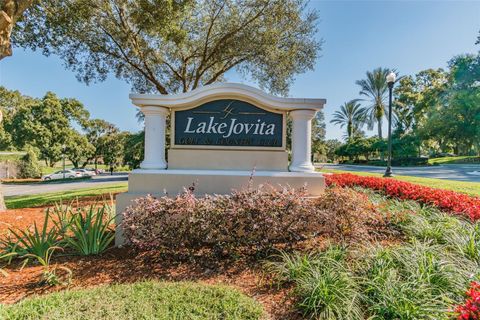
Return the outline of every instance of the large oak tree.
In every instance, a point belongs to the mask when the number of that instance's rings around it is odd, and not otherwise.
[[[313,68],[321,43],[315,36],[317,16],[315,11],[307,11],[305,0],[134,0],[45,0],[29,9],[23,20],[18,23],[13,38],[16,45],[40,50],[47,55],[52,53],[61,57],[68,68],[76,72],[78,79],[86,83],[105,80],[110,73],[130,83],[135,91],[167,94],[188,91],[223,79],[226,72],[234,68],[259,83],[261,87],[275,93],[285,94],[295,75]]]

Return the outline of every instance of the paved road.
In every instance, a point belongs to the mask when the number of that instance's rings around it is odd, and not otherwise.
[[[3,185],[4,196],[25,195],[36,194],[78,189],[113,184],[128,180],[128,173],[120,173],[112,176],[106,175],[95,176],[91,180],[77,181],[62,183],[34,184]],[[480,182],[480,165],[447,165],[424,167],[393,167],[394,174],[413,176],[461,181]],[[317,168],[326,167],[324,168],[358,172],[358,171],[378,173],[383,173],[386,168],[374,166],[344,165],[320,164],[316,164]]]
[[[107,174],[96,176],[89,180],[55,183],[53,182],[45,184],[4,184],[2,187],[5,196],[23,195],[27,195],[45,193],[60,191],[70,190],[114,184],[128,180],[128,173],[119,173],[111,176]]]
[[[454,164],[452,165],[446,165],[422,167],[392,167],[394,174],[403,175],[451,180],[477,182],[480,182],[480,165],[478,164],[463,165],[459,164]],[[380,173],[385,173],[385,167],[371,166],[349,165],[316,164],[316,167],[319,168],[324,167],[324,168],[357,172],[361,171],[365,172]]]

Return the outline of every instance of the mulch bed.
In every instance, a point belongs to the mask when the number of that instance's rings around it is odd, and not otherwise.
[[[136,252],[127,248],[112,248],[100,256],[94,257],[65,256],[56,258],[54,266],[66,266],[73,272],[72,284],[68,285],[70,289],[85,288],[106,284],[130,283],[147,279],[156,279],[164,281],[197,281],[212,284],[221,284],[233,286],[263,304],[266,311],[275,319],[301,319],[300,315],[293,307],[294,302],[290,294],[291,288],[285,287],[277,288],[263,272],[260,265],[242,260],[219,260],[206,256],[197,256],[193,259],[150,252]],[[19,261],[4,269],[9,273],[8,277],[0,276],[0,303],[6,304],[15,303],[26,297],[36,294],[43,294],[65,289],[65,286],[49,287],[38,284],[42,271],[41,266],[28,266],[22,269]]]
[[[123,283],[130,283],[147,279],[157,279],[161,281],[196,281],[212,284],[222,284],[232,286],[261,302],[273,319],[301,319],[300,315],[293,307],[294,302],[290,294],[292,287],[277,287],[265,274],[260,263],[254,259],[219,259],[210,254],[190,256],[183,254],[161,254],[157,252],[138,252],[128,248],[111,248],[101,255],[94,257],[83,257],[70,255],[56,256],[51,267],[64,266],[70,269],[73,274],[72,281],[68,288],[73,289],[86,288],[104,284]],[[7,278],[0,274],[0,303],[5,304],[15,303],[27,297],[37,294],[42,294],[67,289],[65,286],[48,287],[38,283],[42,273],[42,267],[31,263],[22,269],[22,261],[14,261],[11,265],[5,266],[4,269],[8,274]],[[46,208],[16,209],[0,212],[0,237],[5,236],[9,227],[24,229],[36,223],[40,228],[43,224]],[[92,201],[82,201],[80,205],[92,204]]]
[[[289,286],[278,287],[263,269],[261,261],[265,258],[242,255],[235,257],[220,257],[211,252],[200,252],[192,256],[185,253],[178,253],[141,252],[126,248],[111,248],[101,255],[93,257],[85,257],[70,255],[65,251],[63,256],[58,255],[54,257],[52,267],[61,266],[69,268],[73,274],[72,283],[67,287],[71,289],[86,288],[105,284],[130,283],[147,279],[157,279],[161,281],[196,281],[212,284],[222,284],[234,287],[263,304],[264,308],[273,319],[302,319],[301,315],[294,307],[294,301],[292,293],[293,287]],[[47,293],[66,289],[66,286],[47,287],[38,283],[43,271],[41,267],[32,263],[23,268],[21,261],[15,261],[3,269],[8,272],[9,276],[5,277],[0,274],[0,303],[9,304],[17,302],[31,295]],[[30,226],[35,222],[39,227],[43,224],[46,208],[30,208],[24,209],[8,210],[0,213],[0,237],[5,236],[8,229],[12,227],[24,229]],[[329,239],[323,239],[319,237],[297,244],[295,248],[301,250],[320,249],[329,243]],[[395,237],[382,235],[378,241],[395,241]],[[87,205],[95,202],[89,200],[79,202],[78,205]]]
[[[45,214],[45,208],[26,208],[24,209],[13,209],[0,212],[0,237],[7,233],[9,228],[17,229],[25,229],[31,226],[35,222],[37,226],[42,227],[44,222]]]

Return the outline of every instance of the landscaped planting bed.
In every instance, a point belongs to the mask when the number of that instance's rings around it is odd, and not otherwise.
[[[163,285],[174,286],[177,281],[189,281],[200,290],[210,290],[212,284],[220,284],[234,288],[261,304],[267,318],[284,319],[477,319],[479,299],[478,289],[480,253],[480,222],[474,222],[465,215],[457,215],[432,203],[412,201],[377,189],[330,186],[320,198],[308,198],[303,190],[286,189],[278,191],[265,187],[258,190],[241,190],[230,195],[199,198],[188,192],[175,198],[143,198],[124,213],[124,225],[130,246],[120,249],[97,245],[107,238],[110,231],[108,215],[102,215],[95,210],[89,216],[89,210],[64,209],[50,210],[49,230],[58,233],[54,240],[36,248],[38,254],[51,252],[51,261],[46,267],[33,258],[21,269],[25,257],[17,256],[4,269],[10,276],[0,278],[0,303],[16,303],[5,309],[42,314],[47,308],[50,315],[63,311],[74,299],[77,306],[100,292],[108,298],[108,293],[123,295],[134,290],[132,285],[96,288],[99,284],[129,284],[148,279],[169,282],[151,284],[159,297],[163,295]],[[208,295],[185,308],[210,312],[218,311],[223,299],[210,304]],[[135,318],[148,318],[152,308],[147,300],[145,308],[131,309]],[[78,317],[89,318],[94,309],[79,307]],[[106,231],[101,237],[88,237],[88,230],[99,229]],[[35,293],[42,295],[22,304],[17,302]],[[253,308],[257,304],[242,296],[234,295]],[[184,318],[213,319],[206,313]],[[79,238],[91,244],[78,247]],[[255,319],[240,314],[235,319]],[[57,291],[62,292],[49,297],[43,294]],[[77,290],[82,288],[93,289],[92,293]],[[104,305],[99,310],[109,310],[110,305]],[[101,215],[103,224],[95,215]],[[26,253],[24,245],[19,251]]]
[[[400,199],[415,200],[429,205],[433,205],[441,209],[466,216],[473,220],[480,220],[480,198],[470,196],[452,191],[432,188],[397,180],[362,176],[346,173],[340,174],[326,175],[326,181],[327,185],[346,186],[358,186],[382,192],[387,195]]]

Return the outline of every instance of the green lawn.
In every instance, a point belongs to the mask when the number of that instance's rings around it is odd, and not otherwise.
[[[106,196],[111,193],[123,192],[127,191],[127,182],[120,183],[81,189],[70,190],[58,192],[30,195],[4,197],[7,208],[12,209],[36,207],[53,204],[60,201],[67,201],[82,197],[88,197],[105,195]]]
[[[449,180],[428,178],[397,175],[393,178],[399,180],[440,189],[452,190],[458,192],[465,193],[474,196],[480,196],[480,183],[471,182],[455,181]],[[342,173],[348,173],[355,174],[363,176],[371,176],[382,177],[382,174],[365,172],[354,172],[339,170],[326,169],[322,169],[321,172]]]
[[[148,281],[131,284],[113,285],[81,290],[68,290],[43,296],[26,299],[19,303],[9,306],[0,307],[0,319],[20,320],[35,319],[61,320],[65,319],[74,320],[97,319],[109,320],[138,319],[149,319],[168,320],[173,319],[224,320],[251,320],[262,319],[264,314],[262,307],[259,303],[234,289],[224,286],[215,286],[184,282],[168,283]]]
[[[432,158],[428,160],[429,164],[433,164],[431,165],[438,164],[464,164],[473,163],[480,164],[480,157],[476,156],[457,156],[455,157],[450,157]]]

